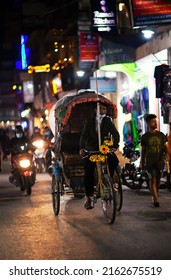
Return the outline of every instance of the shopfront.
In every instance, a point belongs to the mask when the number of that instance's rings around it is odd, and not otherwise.
[[[159,37],[161,42],[157,44],[158,38],[154,39],[150,45],[150,41],[134,52],[132,49],[118,45],[112,42],[105,42],[101,43],[100,58],[99,60],[100,70],[104,72],[116,73],[116,92],[105,92],[105,95],[115,102],[118,108],[118,117],[116,121],[116,125],[121,136],[121,150],[124,142],[128,140],[136,140],[137,136],[136,130],[141,128],[144,133],[146,130],[146,125],[144,121],[144,115],[148,113],[153,113],[157,115],[158,119],[158,128],[166,134],[168,131],[168,125],[162,115],[162,100],[156,97],[156,80],[154,76],[155,67],[162,64],[168,64],[168,48],[169,40],[167,34],[162,34],[164,35]]]

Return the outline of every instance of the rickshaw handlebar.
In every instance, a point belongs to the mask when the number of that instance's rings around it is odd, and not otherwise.
[[[89,157],[91,155],[96,154],[100,154],[102,153],[98,150],[99,151],[89,151],[85,149],[81,149],[83,150],[85,155],[82,155],[82,157],[83,159]],[[117,150],[115,148],[111,148],[109,152],[107,153],[113,153]]]

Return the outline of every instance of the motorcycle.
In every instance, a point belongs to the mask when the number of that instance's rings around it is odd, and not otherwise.
[[[20,188],[21,191],[25,191],[26,195],[31,195],[33,185],[35,184],[36,178],[36,172],[33,161],[33,153],[29,152],[28,149],[28,144],[26,143],[20,146],[17,146],[15,155],[11,155],[11,163],[12,173],[13,175],[9,177],[9,181],[13,184]]]
[[[46,152],[46,143],[42,138],[38,138],[34,140],[32,144],[36,148],[34,152],[34,161],[37,172],[42,173],[46,171],[46,158],[45,160]]]
[[[139,149],[140,139],[139,139],[135,142],[129,141],[125,142],[122,155],[126,158],[129,159],[129,162],[125,164],[122,168],[122,172],[121,175],[123,184],[132,189],[140,190],[140,189],[144,187],[149,189],[150,187],[150,182],[149,175],[147,171],[140,168],[140,158],[141,154]],[[141,130],[138,130],[138,134],[140,137]]]

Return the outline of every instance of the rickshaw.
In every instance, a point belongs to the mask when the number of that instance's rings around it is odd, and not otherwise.
[[[83,160],[79,154],[79,143],[81,132],[83,128],[84,123],[87,118],[93,116],[95,107],[98,101],[104,102],[107,106],[108,115],[113,119],[117,117],[117,108],[115,104],[114,104],[102,94],[88,89],[80,90],[75,93],[67,94],[57,101],[53,108],[55,125],[55,129],[53,128],[55,134],[54,147],[54,152],[55,156],[54,163],[50,168],[50,172],[52,177],[52,202],[54,214],[58,216],[60,209],[60,197],[67,193],[73,193],[75,197],[80,197],[81,199],[84,195],[84,175]],[[118,207],[115,207],[119,210],[121,209],[122,199],[122,191],[121,180],[120,183],[120,201]],[[113,190],[113,184],[112,187]]]

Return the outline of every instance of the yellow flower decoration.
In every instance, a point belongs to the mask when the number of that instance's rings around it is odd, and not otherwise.
[[[109,146],[107,147],[111,147],[113,144],[114,143],[110,140],[104,140],[104,145]]]
[[[102,154],[106,154],[109,153],[109,147],[105,145],[101,145],[100,147],[100,151]]]
[[[105,162],[105,156],[103,155],[93,154],[95,155],[91,155],[89,159],[91,160],[89,161],[96,162]]]
[[[100,149],[100,153],[98,154],[94,154],[89,157],[89,160],[93,162],[105,162],[106,158],[106,156],[110,151],[109,146],[110,148],[113,144],[113,142],[109,140],[105,140],[103,145],[101,145],[99,151]]]

